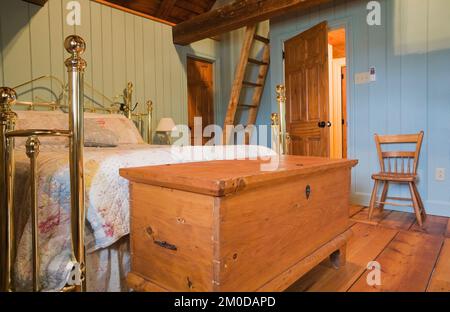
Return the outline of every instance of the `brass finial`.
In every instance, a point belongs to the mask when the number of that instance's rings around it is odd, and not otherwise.
[[[86,44],[84,40],[80,36],[74,35],[70,35],[65,39],[64,46],[67,51],[73,55],[75,55],[73,54],[79,55],[83,54],[86,48]]]
[[[0,109],[2,110],[6,110],[4,109],[8,108],[10,109],[12,105],[13,105],[17,98],[17,96],[15,90],[11,88],[5,87],[0,87]]]
[[[86,61],[79,56],[83,54],[86,48],[86,44],[84,40],[80,36],[74,35],[70,35],[65,39],[64,46],[67,51],[71,54],[71,57],[66,60],[65,64],[69,72],[74,71],[83,72],[86,67]]]
[[[40,149],[40,141],[37,136],[32,136],[28,138],[26,142],[26,153],[29,158],[33,157],[33,155],[38,156]]]
[[[285,92],[285,86],[281,84],[279,85],[277,85],[276,88],[276,93],[279,95],[283,95]]]
[[[286,101],[285,90],[285,86],[281,84],[276,86],[277,100],[278,102],[282,102]]]
[[[11,108],[14,104],[17,98],[17,96],[15,90],[11,88],[5,87],[0,87],[0,121],[2,125],[6,123],[7,124],[9,124],[9,127],[14,124],[17,117],[17,113],[13,112]]]
[[[272,113],[271,116],[271,120],[272,126],[278,126],[279,124],[279,117],[277,113]]]

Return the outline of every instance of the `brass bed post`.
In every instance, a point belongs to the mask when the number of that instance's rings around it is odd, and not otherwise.
[[[14,224],[13,205],[13,188],[14,166],[14,139],[6,136],[7,132],[13,131],[17,115],[11,109],[17,98],[16,93],[12,88],[2,87],[0,90],[0,280],[0,291],[6,292],[13,291],[12,276],[13,264],[15,256]]]
[[[39,247],[38,234],[38,202],[37,181],[38,177],[37,170],[37,158],[39,154],[40,148],[40,142],[37,136],[30,136],[26,142],[26,154],[30,160],[31,200],[31,208],[32,230],[32,252],[33,256],[32,263],[32,267],[33,275],[32,273],[33,291],[37,293],[40,289],[39,275],[40,267]]]
[[[279,142],[280,146],[279,149],[281,154],[287,155],[289,152],[288,144],[289,146],[289,135],[286,130],[286,106],[285,85],[277,85],[276,88],[278,108],[279,108],[279,116],[278,114],[279,126],[280,135]]]
[[[153,106],[153,102],[149,100],[148,102],[147,100],[147,120],[148,118],[147,127],[147,140],[148,144],[152,144],[153,139],[152,136],[152,124]]]
[[[281,135],[279,121],[279,114],[277,113],[272,113],[271,116],[271,144],[272,148],[277,154],[281,155],[282,153],[280,139],[281,139]]]
[[[128,82],[127,87],[124,91],[124,96],[125,102],[124,113],[128,119],[131,119],[132,117],[133,107],[132,100],[133,88],[133,84],[130,82]]]
[[[75,264],[73,275],[78,278],[73,282],[76,286],[76,291],[86,291],[86,276],[84,236],[85,234],[85,210],[84,195],[85,189],[83,168],[84,128],[83,130],[84,118],[84,107],[83,103],[84,95],[83,90],[84,70],[86,66],[86,61],[79,56],[85,51],[85,42],[81,37],[73,35],[66,38],[64,45],[66,50],[72,55],[65,62],[68,73],[68,89],[69,111],[69,129],[71,133],[70,146],[70,166],[71,188],[71,228],[73,255]]]

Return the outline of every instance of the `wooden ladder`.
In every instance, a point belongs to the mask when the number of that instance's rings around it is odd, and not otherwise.
[[[269,39],[256,34],[256,25],[247,26],[239,62],[236,69],[234,81],[232,87],[230,99],[224,123],[224,128],[231,125],[235,126],[235,117],[238,109],[248,109],[248,114],[246,126],[255,124],[257,116],[269,67],[270,59],[270,43]],[[259,66],[259,70],[257,80],[256,82],[244,81],[248,64]],[[264,44],[261,61],[250,57],[250,52],[256,40]],[[244,87],[254,89],[251,103],[249,104],[240,103],[241,96],[241,92]],[[225,144],[229,144],[233,133],[228,133],[226,130],[225,139]]]

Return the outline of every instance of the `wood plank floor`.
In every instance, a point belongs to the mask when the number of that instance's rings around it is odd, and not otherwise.
[[[296,292],[303,291],[326,292],[377,292],[382,291],[393,292],[397,291],[442,292],[450,292],[450,218],[428,216],[423,228],[418,227],[414,214],[387,210],[382,213],[376,212],[371,222],[367,220],[368,213],[367,208],[355,206],[350,208],[351,220],[351,225],[354,235],[348,245],[346,266],[338,270],[334,269],[328,260],[320,264],[294,284],[287,291]],[[369,286],[366,280],[371,271],[366,268],[371,261],[377,261],[381,266],[381,286]]]

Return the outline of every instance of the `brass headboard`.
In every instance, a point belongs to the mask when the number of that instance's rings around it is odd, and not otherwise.
[[[153,103],[149,100],[145,105],[144,113],[136,112],[140,104],[138,103],[133,104],[132,100],[133,92],[133,84],[128,82],[122,93],[111,98],[106,96],[85,81],[83,86],[84,110],[85,112],[109,114],[122,114],[134,121],[142,136],[150,145],[152,142],[152,123]],[[12,87],[18,96],[13,106],[28,110],[60,110],[67,112],[69,108],[67,103],[68,85],[58,78],[52,75],[44,75]],[[36,84],[45,82],[53,84],[51,90],[48,90],[49,99],[44,99],[39,96],[35,96],[32,101],[25,101],[21,100],[21,95],[31,92]],[[100,98],[103,103],[95,99]],[[57,92],[53,91],[55,88]]]

